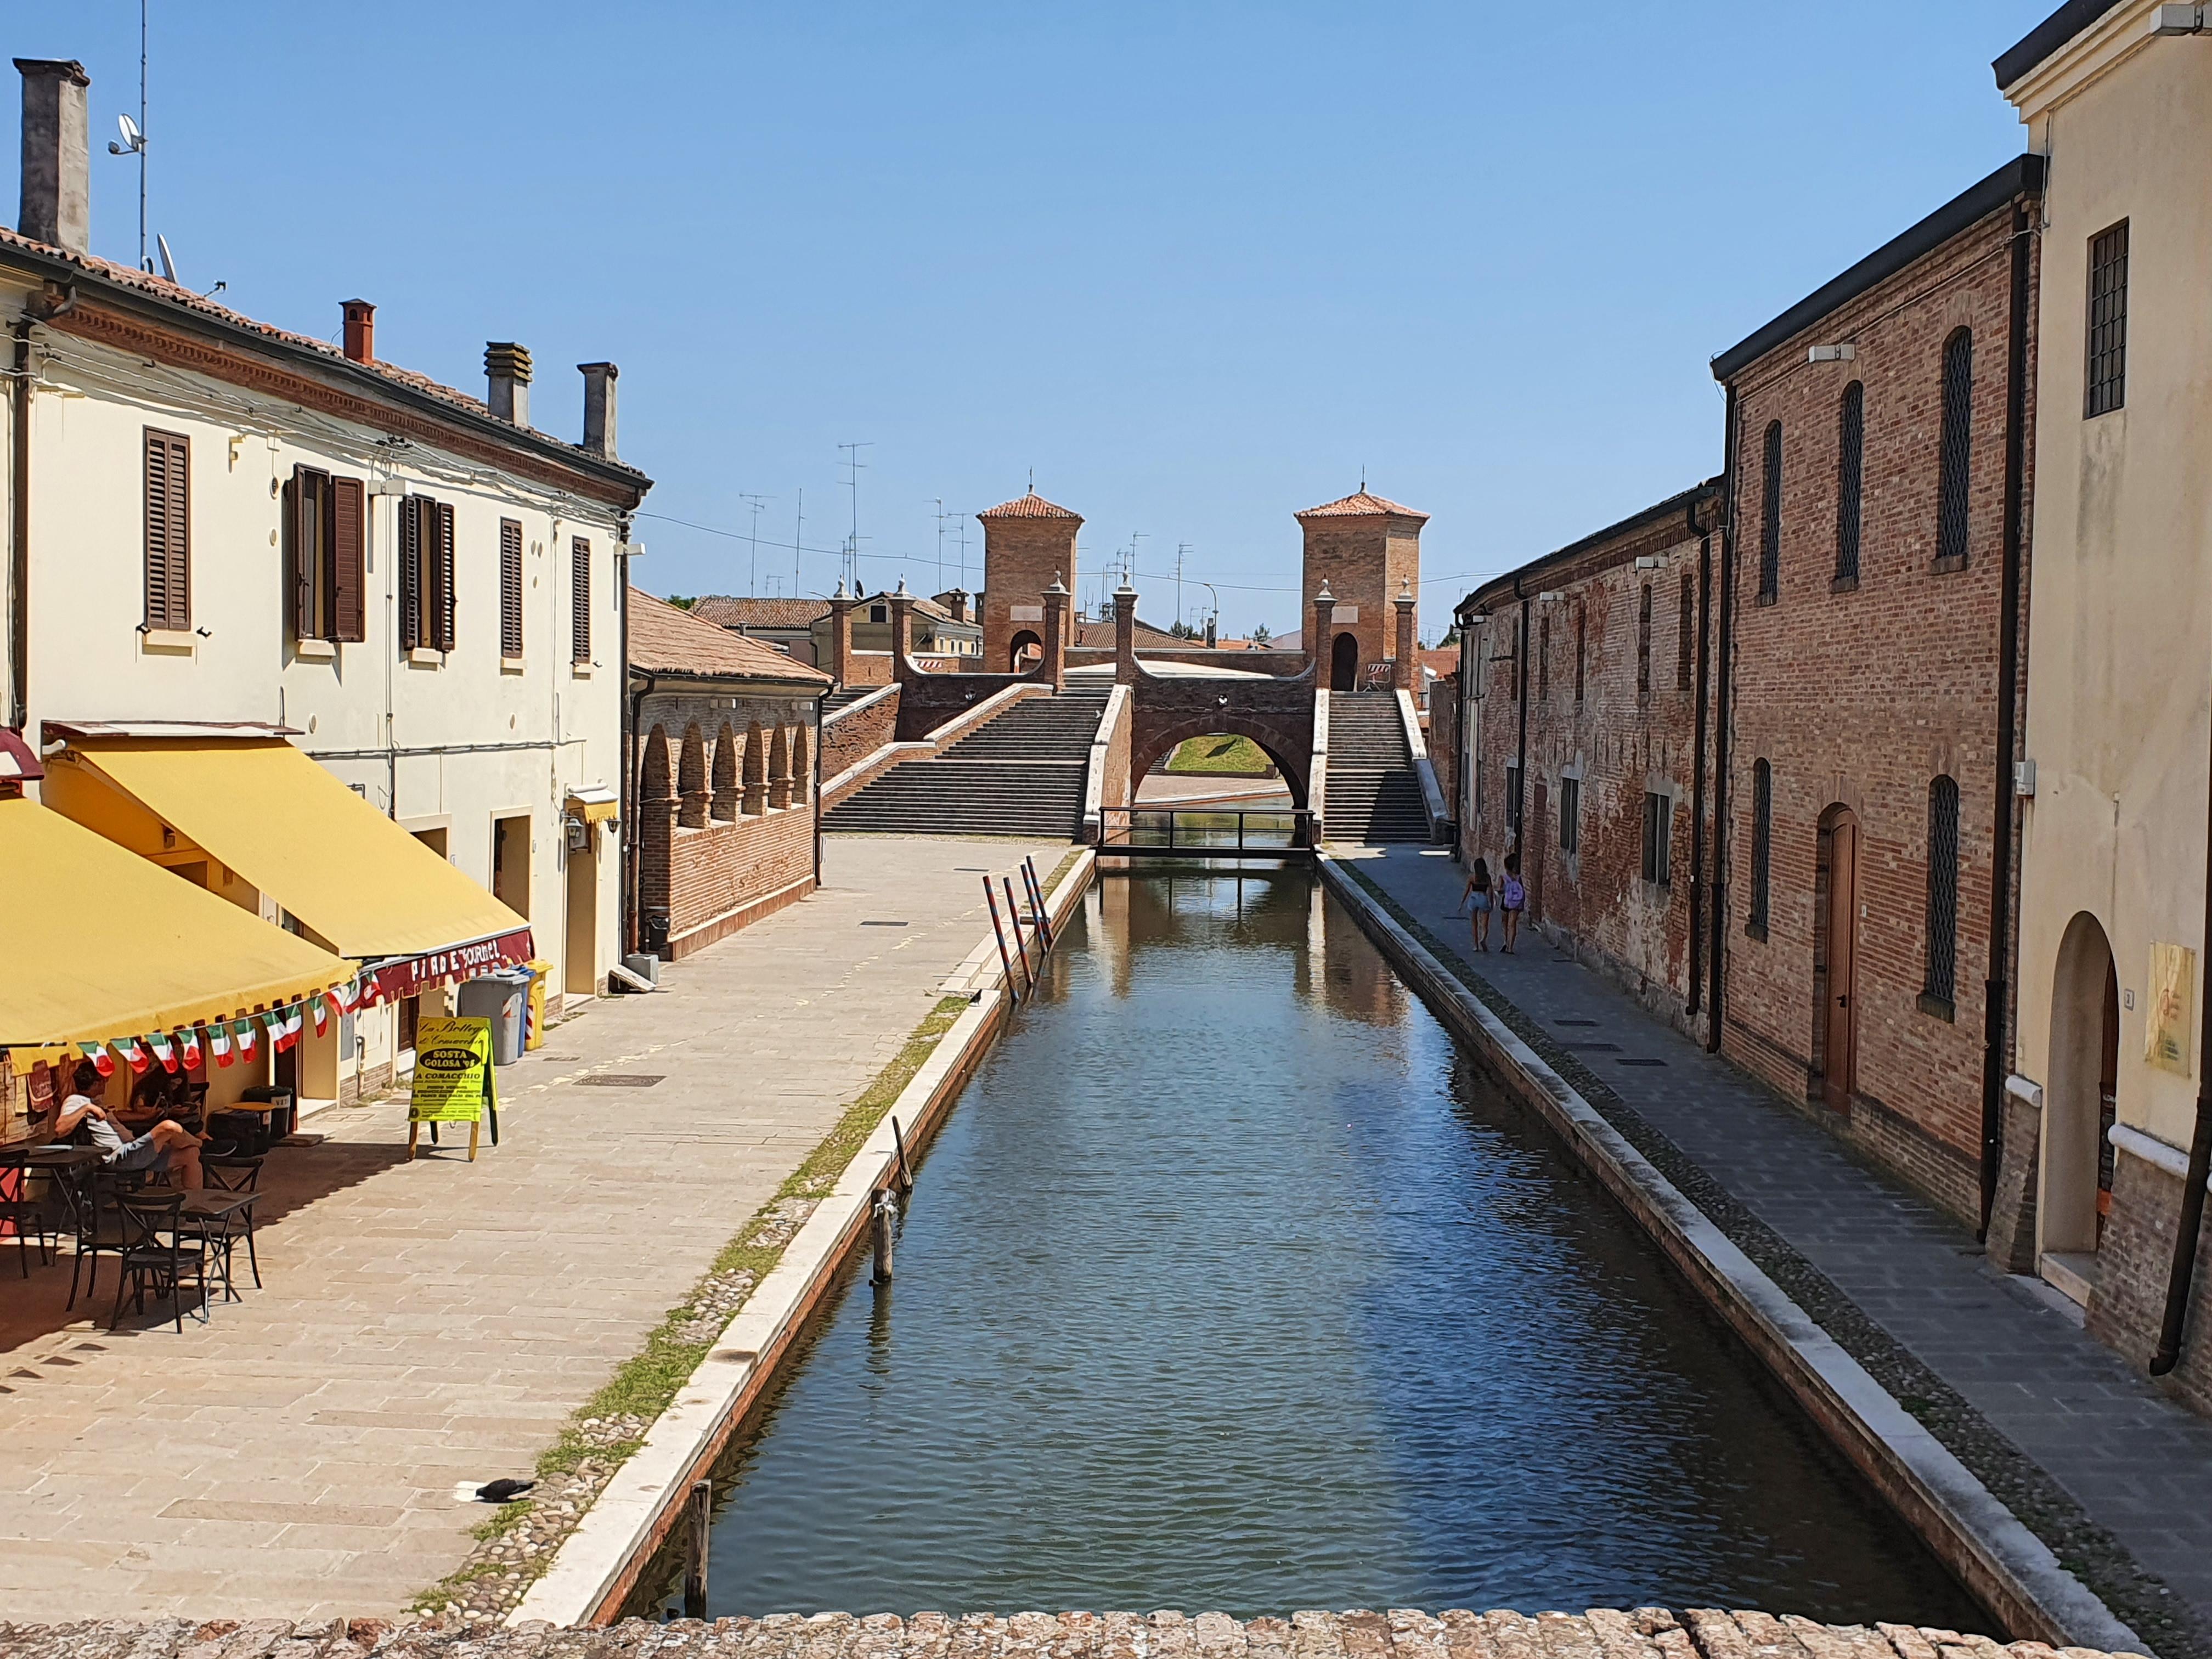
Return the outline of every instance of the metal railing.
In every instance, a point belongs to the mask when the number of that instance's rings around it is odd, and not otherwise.
[[[1109,807],[1103,809],[1101,838],[1096,849],[1100,855],[1196,858],[1306,859],[1313,856],[1313,813],[1306,809],[1290,808],[1245,810]]]

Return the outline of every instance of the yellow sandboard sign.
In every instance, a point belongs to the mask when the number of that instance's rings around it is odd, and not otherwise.
[[[487,1109],[497,1110],[489,1019],[480,1018],[425,1018],[417,1025],[410,1111],[409,1157],[414,1158],[421,1123],[465,1122],[471,1125],[469,1158],[476,1157],[479,1127]]]

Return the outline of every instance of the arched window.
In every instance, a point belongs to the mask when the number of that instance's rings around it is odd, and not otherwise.
[[[1838,491],[1835,578],[1839,584],[1855,584],[1858,579],[1861,538],[1864,425],[1864,393],[1863,383],[1855,380],[1845,388],[1841,403],[1838,427]]]
[[[1783,485],[1783,427],[1779,420],[1770,422],[1765,435],[1762,475],[1763,494],[1759,599],[1761,604],[1774,603],[1778,594],[1778,571],[1782,518],[1781,492]]]
[[[1972,418],[1972,340],[1971,331],[1962,327],[1949,336],[1943,350],[1937,558],[1951,568],[1965,562],[1968,547],[1969,501]]]
[[[1925,998],[1942,1001],[1948,1014],[1954,1000],[1959,861],[1959,789],[1955,780],[1947,775],[1936,778],[1929,786],[1928,828]]]
[[[1762,757],[1754,763],[1753,785],[1752,884],[1747,931],[1764,939],[1768,925],[1771,884],[1771,855],[1772,818],[1772,775],[1770,763]]]
[[[1651,688],[1651,641],[1653,602],[1651,584],[1643,583],[1640,592],[1638,634],[1638,692],[1639,702],[1648,702]]]

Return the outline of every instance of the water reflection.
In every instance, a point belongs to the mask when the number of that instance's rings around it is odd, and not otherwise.
[[[1066,934],[1034,1003],[986,1061],[929,1154],[887,1291],[852,1284],[799,1370],[726,1470],[713,1555],[715,1612],[1176,1607],[1249,1613],[1307,1607],[1723,1605],[1980,1628],[1987,1622],[1830,1451],[1564,1152],[1480,1079],[1306,872],[1265,877],[1109,878]]]

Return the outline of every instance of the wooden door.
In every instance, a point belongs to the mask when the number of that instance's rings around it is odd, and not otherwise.
[[[1856,1013],[1855,971],[1856,903],[1856,819],[1847,812],[1839,815],[1831,832],[1827,928],[1826,1018],[1824,1062],[1823,1094],[1828,1106],[1846,1112],[1855,1085]]]

